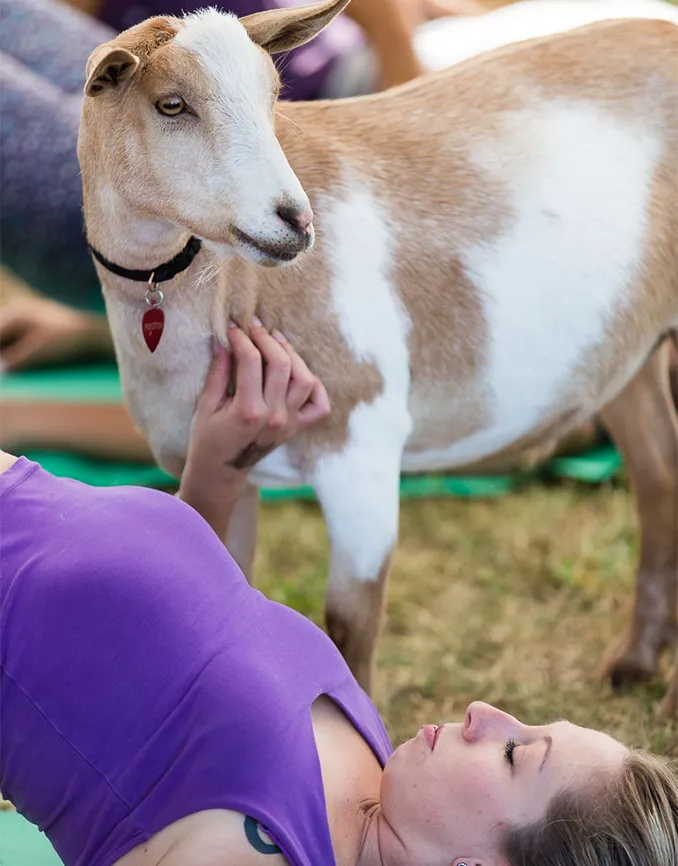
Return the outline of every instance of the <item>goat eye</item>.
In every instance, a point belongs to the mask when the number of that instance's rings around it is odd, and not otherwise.
[[[185,112],[187,107],[185,101],[180,97],[170,97],[158,101],[155,106],[158,112],[166,116],[177,116]]]

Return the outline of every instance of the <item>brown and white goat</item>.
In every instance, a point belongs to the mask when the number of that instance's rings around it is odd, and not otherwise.
[[[326,611],[328,629],[362,684],[369,688],[390,560],[398,537],[400,471],[481,470],[519,460],[526,450],[542,450],[598,411],[626,458],[640,511],[641,557],[632,624],[608,668],[615,680],[655,675],[660,653],[676,639],[678,572],[678,423],[670,395],[664,351],[655,351],[678,317],[678,26],[658,21],[609,22],[507,48],[381,94],[344,101],[294,104],[278,103],[278,77],[269,55],[306,42],[342,10],[348,0],[327,0],[314,6],[266,12],[240,20],[214,11],[145,21],[95,51],[89,63],[79,147],[88,238],[108,259],[126,268],[151,269],[177,255],[192,234],[204,242],[189,268],[164,285],[165,334],[151,355],[141,335],[145,287],[99,268],[128,406],[162,466],[176,475],[182,471],[191,419],[210,359],[210,335],[225,339],[229,316],[247,328],[255,312],[268,328],[281,328],[327,387],[334,408],[329,419],[263,459],[251,478],[258,485],[312,483],[325,517],[332,550]],[[241,503],[229,545],[246,570],[254,547],[255,497]],[[678,710],[678,679],[665,700],[669,713]]]

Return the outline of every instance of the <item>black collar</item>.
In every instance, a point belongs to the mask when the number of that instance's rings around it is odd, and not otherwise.
[[[201,248],[201,240],[192,236],[182,250],[170,260],[151,270],[132,270],[117,265],[107,259],[92,246],[88,245],[91,252],[95,259],[106,268],[113,273],[124,278],[136,281],[150,283],[151,279],[154,284],[165,282],[171,279],[188,268]]]

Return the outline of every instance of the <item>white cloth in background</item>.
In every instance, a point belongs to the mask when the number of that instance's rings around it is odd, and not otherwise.
[[[499,47],[533,38],[551,35],[599,21],[626,18],[653,18],[670,20],[678,24],[678,7],[661,0],[524,0],[475,17],[454,17],[437,19],[422,26],[416,35],[415,46],[422,63],[428,70],[438,70]]]
[[[551,35],[599,21],[623,18],[654,18],[670,20],[678,24],[678,7],[661,0],[523,0],[478,16],[467,17],[455,16],[433,20],[420,27],[415,38],[415,48],[424,68],[430,71],[439,70],[500,47],[533,38]],[[370,47],[365,45],[337,61],[323,88],[322,98],[336,98],[360,95],[373,92],[377,86],[378,70],[376,59]]]

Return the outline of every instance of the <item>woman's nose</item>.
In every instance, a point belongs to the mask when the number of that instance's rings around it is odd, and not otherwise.
[[[484,737],[493,735],[508,738],[517,734],[523,727],[520,722],[510,715],[484,702],[473,702],[467,709],[463,727],[462,736],[468,743],[476,742]]]

